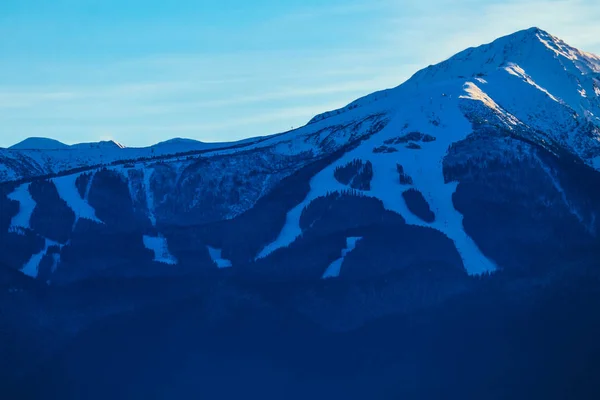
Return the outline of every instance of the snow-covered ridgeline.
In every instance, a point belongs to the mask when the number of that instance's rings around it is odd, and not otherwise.
[[[18,179],[48,174],[53,174],[78,168],[104,165],[125,160],[140,159],[150,159],[154,157],[179,157],[175,154],[181,153],[205,151],[210,149],[225,148],[237,145],[250,144],[257,139],[253,138],[233,143],[204,143],[193,140],[187,140],[175,139],[144,148],[128,148],[114,141],[109,141],[94,143],[84,143],[69,146],[54,140],[45,138],[30,138],[7,149],[0,149],[0,160],[6,158],[15,162],[4,165],[0,164],[0,177],[2,181]],[[18,168],[12,167],[14,163]]]
[[[347,237],[346,240],[346,246],[341,253],[341,257],[330,264],[324,273],[322,277],[324,279],[330,278],[339,277],[341,270],[342,265],[346,256],[355,249],[356,245],[363,237]]]

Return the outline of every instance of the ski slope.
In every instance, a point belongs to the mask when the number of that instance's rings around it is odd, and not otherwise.
[[[144,235],[143,240],[144,246],[148,249],[153,251],[154,255],[154,261],[170,265],[176,265],[178,262],[176,258],[170,252],[168,248],[167,239],[160,235],[154,236]]]
[[[346,247],[342,250],[341,257],[330,264],[324,273],[322,277],[324,279],[339,277],[344,260],[347,255],[355,249],[356,245],[363,237],[347,237],[346,240]]]
[[[80,218],[84,218],[101,224],[104,223],[95,215],[95,210],[87,201],[87,196],[89,193],[89,189],[93,180],[93,176],[90,178],[84,198],[81,197],[76,186],[76,180],[82,174],[72,174],[53,179],[53,181],[57,189],[59,195],[74,212],[76,218],[75,225]]]
[[[11,219],[10,229],[17,231],[21,229],[30,229],[30,220],[36,205],[36,204],[29,191],[29,183],[27,183],[19,186],[11,193],[6,197],[19,203],[19,212]]]
[[[207,246],[208,251],[211,258],[218,268],[225,268],[232,267],[232,263],[230,260],[222,258],[222,251],[223,250]]]

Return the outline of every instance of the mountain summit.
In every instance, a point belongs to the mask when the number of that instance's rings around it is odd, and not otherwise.
[[[600,71],[600,58],[592,54],[583,52],[570,46],[560,39],[538,28],[530,28],[498,39],[491,43],[465,50],[437,65],[428,67],[415,74],[411,80],[430,83],[436,81],[462,77],[474,77],[481,74],[489,74],[500,68],[504,68],[509,65],[516,64],[527,70],[531,76],[540,74],[539,79],[543,79],[543,75],[559,75],[554,69],[558,68],[568,73],[576,76],[597,75]],[[551,82],[542,82],[548,84]]]
[[[465,104],[457,99],[470,99],[479,102],[479,110],[484,113],[490,112],[503,120],[510,130],[524,129],[574,153],[589,165],[600,170],[600,57],[571,47],[560,39],[538,28],[531,28],[498,39],[491,43],[465,50],[447,60],[419,71],[406,82],[396,88],[375,93],[358,100],[344,108],[315,117],[313,122],[350,110],[362,107],[392,108],[409,98],[429,96],[433,103],[443,91],[446,96],[454,94],[456,105],[461,107]]]

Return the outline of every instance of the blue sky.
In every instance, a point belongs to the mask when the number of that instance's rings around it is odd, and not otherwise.
[[[422,0],[418,1],[388,0],[210,0],[1,0],[0,5],[0,115],[0,147],[5,147],[31,136],[51,137],[69,143],[114,139],[128,146],[144,146],[174,137],[185,137],[208,141],[226,141],[278,132],[304,124],[315,114],[344,105],[358,97],[380,89],[397,86],[419,69],[440,61],[465,48],[490,41],[499,36],[536,25],[586,51],[600,53],[600,3],[594,0]]]

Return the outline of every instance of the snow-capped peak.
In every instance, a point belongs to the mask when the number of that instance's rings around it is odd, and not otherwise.
[[[310,123],[315,123],[328,119],[344,119],[346,114],[367,114],[376,111],[396,111],[400,103],[407,98],[425,97],[428,104],[441,95],[454,99],[469,99],[478,101],[495,114],[510,127],[516,125],[529,128],[578,155],[590,165],[600,169],[600,141],[596,138],[600,128],[600,57],[579,50],[541,29],[534,27],[502,37],[490,43],[467,49],[438,64],[427,67],[413,75],[409,80],[395,88],[376,92],[355,101],[345,107],[316,116]]]
[[[539,69],[546,70],[555,67],[561,67],[562,71],[577,75],[595,74],[600,73],[600,58],[592,54],[583,52],[570,46],[560,39],[538,28],[530,28],[500,38],[490,43],[477,47],[467,49],[436,65],[428,67],[416,73],[409,81],[415,84],[459,78],[469,78],[486,74],[510,64],[517,64],[531,75]]]

